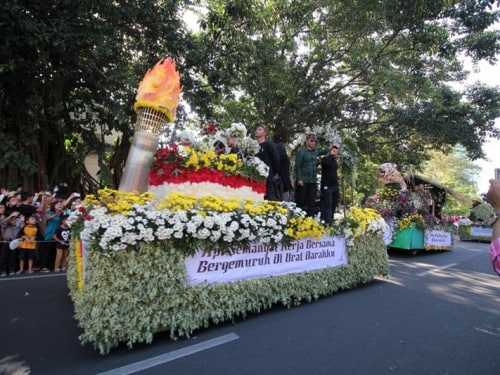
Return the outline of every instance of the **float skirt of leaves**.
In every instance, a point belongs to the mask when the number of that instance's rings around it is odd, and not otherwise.
[[[137,343],[151,343],[156,332],[169,331],[171,338],[188,337],[196,330],[214,324],[257,313],[278,303],[289,307],[313,301],[341,290],[349,289],[370,281],[376,276],[387,276],[389,268],[386,247],[380,235],[369,234],[356,239],[353,246],[348,248],[348,265],[280,276],[217,284],[188,285],[185,280],[184,255],[167,243],[142,243],[133,249],[117,252],[107,257],[98,251],[88,250],[83,287],[79,282],[78,263],[75,256],[71,256],[70,266],[67,274],[71,297],[74,303],[75,317],[83,331],[79,338],[82,344],[91,343],[101,354],[105,354],[118,345],[125,344],[130,347]]]

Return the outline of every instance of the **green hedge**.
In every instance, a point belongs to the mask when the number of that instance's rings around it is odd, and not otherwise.
[[[376,276],[387,276],[389,268],[386,247],[381,236],[371,234],[355,240],[354,246],[348,249],[349,263],[344,266],[288,275],[220,284],[191,286],[186,283],[183,255],[165,243],[159,245],[142,243],[134,250],[116,252],[108,257],[97,251],[88,251],[85,283],[82,291],[78,290],[78,279],[75,257],[71,256],[68,278],[70,293],[75,309],[75,316],[83,332],[79,338],[83,344],[90,343],[104,355],[122,342],[130,347],[141,342],[151,343],[156,332],[169,330],[171,339],[183,336],[189,336],[194,330],[271,308],[274,304],[281,304],[288,307],[316,300],[320,297],[330,295],[340,290],[352,288],[370,281]]]
[[[487,242],[491,242],[491,236],[482,236],[472,235],[471,232],[471,227],[491,228],[491,225],[472,224],[474,225],[459,225],[458,230],[459,237],[461,241],[470,241]]]

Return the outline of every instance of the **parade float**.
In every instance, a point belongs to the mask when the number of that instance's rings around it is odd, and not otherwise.
[[[103,355],[122,343],[130,347],[137,343],[150,343],[157,332],[168,332],[171,338],[188,337],[198,329],[258,312],[278,304],[290,307],[366,283],[378,276],[388,276],[388,258],[382,235],[386,224],[376,210],[352,208],[346,217],[331,227],[325,227],[316,219],[307,216],[292,203],[263,200],[266,170],[251,154],[252,142],[248,142],[245,160],[229,155],[217,155],[208,146],[212,142],[188,142],[184,139],[157,150],[159,132],[173,120],[180,90],[179,77],[172,59],[166,59],[149,72],[139,86],[136,108],[139,112],[135,138],[127,162],[119,190],[104,189],[86,197],[83,206],[69,218],[72,230],[73,250],[67,277],[76,319],[83,331],[80,337],[81,343],[92,343]],[[169,92],[155,95],[153,90],[164,90]],[[240,146],[246,142],[242,136]]]
[[[458,221],[458,232],[460,240],[465,241],[492,242],[491,241],[493,230],[492,226],[495,219],[495,213],[493,207],[487,203],[477,203],[471,210],[468,218],[463,218]]]
[[[446,196],[449,190],[421,176],[412,174],[405,178],[399,172],[396,165],[392,163],[383,163],[380,168],[380,174],[378,179],[383,185],[376,195],[370,197],[364,206],[377,210],[386,221],[388,225],[384,237],[387,247],[410,252],[411,255],[415,255],[422,250],[428,251],[433,250],[451,250],[455,244],[453,234],[454,228],[453,223],[441,215],[441,210],[446,200]]]

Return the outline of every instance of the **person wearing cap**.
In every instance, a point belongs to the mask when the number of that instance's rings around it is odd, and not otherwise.
[[[490,186],[487,195],[486,195],[488,203],[494,208],[496,218],[493,224],[492,239],[489,249],[490,259],[493,266],[495,272],[500,276],[500,180],[495,180],[491,179],[490,182]]]
[[[321,185],[320,192],[321,190],[320,206],[321,218],[325,223],[327,225],[331,225],[333,216],[338,206],[340,195],[338,169],[337,159],[339,156],[339,151],[337,145],[331,145],[330,148],[329,155],[322,158],[320,163],[321,165]]]
[[[319,160],[319,156],[324,155],[328,153],[328,148],[320,149],[316,148],[316,137],[313,133],[306,136],[306,141],[305,146],[300,148],[297,153],[295,160],[296,190],[296,200],[297,206],[305,211],[308,216],[314,216],[316,212],[317,182],[317,168]]]
[[[255,130],[255,137],[260,147],[260,151],[255,156],[262,160],[269,168],[269,173],[266,182],[266,192],[265,199],[272,201],[280,200],[277,187],[281,181],[278,173],[279,169],[279,158],[274,144],[267,140],[268,130],[267,126],[263,124],[259,124]]]

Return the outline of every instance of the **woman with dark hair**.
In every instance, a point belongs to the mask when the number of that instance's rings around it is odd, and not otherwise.
[[[226,148],[224,144],[221,140],[216,140],[213,145],[214,146],[214,150],[217,155],[225,154],[226,152]]]

